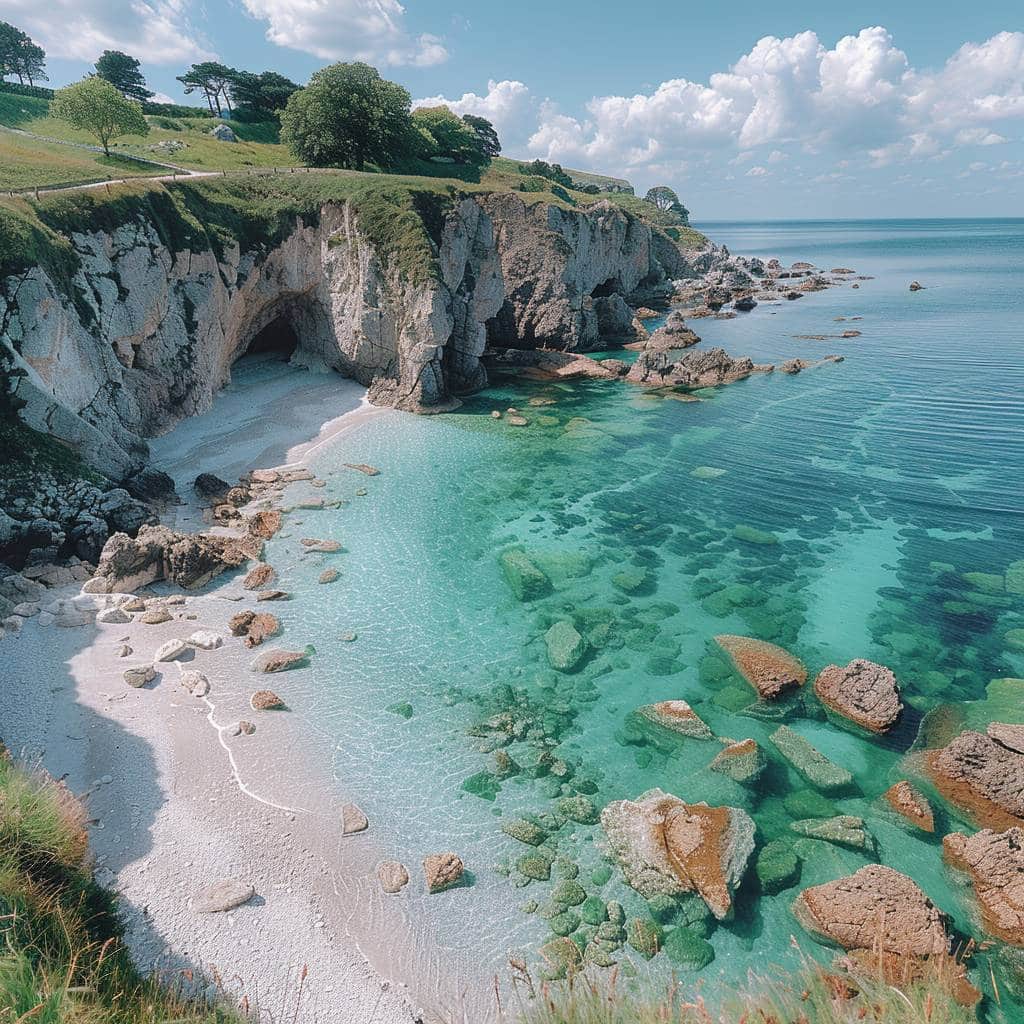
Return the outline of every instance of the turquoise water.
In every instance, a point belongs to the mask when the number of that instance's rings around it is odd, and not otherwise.
[[[1024,599],[980,594],[963,572],[999,573],[1024,555],[1024,291],[1024,220],[700,225],[735,252],[853,268],[874,279],[723,320],[693,322],[704,341],[763,362],[841,352],[846,361],[799,374],[758,377],[684,402],[648,395],[618,383],[526,384],[500,380],[451,416],[377,418],[318,455],[314,466],[343,508],[302,514],[305,521],[270,543],[268,555],[296,599],[281,608],[288,635],[317,649],[302,710],[336,741],[335,775],[369,813],[378,842],[410,864],[431,850],[454,849],[467,861],[472,885],[438,897],[409,894],[410,916],[430,923],[448,959],[477,980],[503,973],[508,951],[536,963],[538,946],[553,936],[543,911],[565,863],[557,860],[550,880],[525,883],[513,864],[532,849],[501,833],[502,819],[551,812],[560,797],[582,792],[598,806],[658,786],[684,799],[745,807],[757,822],[759,845],[780,836],[802,856],[800,883],[773,896],[760,893],[752,867],[737,897],[735,919],[708,930],[716,959],[700,972],[677,972],[712,998],[718,979],[741,980],[748,970],[795,963],[798,946],[825,961],[832,955],[804,936],[788,909],[801,887],[827,881],[876,859],[911,874],[966,936],[977,935],[970,898],[942,866],[939,838],[911,834],[877,806],[879,794],[909,771],[903,761],[923,714],[940,704],[984,701],[992,678],[1024,675],[1024,658],[1003,637],[1024,623]],[[781,643],[816,673],[825,664],[864,656],[890,665],[900,679],[908,708],[898,729],[884,740],[867,740],[828,723],[812,699],[796,704],[789,724],[856,776],[856,790],[831,802],[835,812],[862,815],[878,847],[871,856],[793,835],[788,823],[807,814],[792,799],[808,787],[774,755],[767,738],[778,723],[750,716],[751,691],[716,654],[711,637],[726,631]],[[627,715],[639,705],[670,698],[685,698],[720,737],[755,737],[773,760],[756,791],[706,770],[718,744],[693,740],[665,748],[627,730]],[[616,871],[604,882],[601,827],[567,822],[551,843],[590,895],[622,901],[629,917],[649,912]],[[557,620],[570,619],[592,640],[589,660],[574,674],[551,671],[542,635]],[[500,571],[500,554],[519,547],[552,578],[553,594],[532,602],[517,601]],[[506,779],[474,775],[495,770],[493,733],[479,724],[507,711],[522,720],[521,736],[504,749],[523,770]],[[333,559],[343,578],[327,589],[316,584],[320,564],[301,557],[298,536],[336,536],[347,550]],[[646,976],[667,979],[675,966],[661,953],[647,964],[628,949],[616,955]],[[770,533],[771,544],[749,544],[732,533],[738,524]],[[513,405],[532,421],[519,429],[489,415]],[[342,469],[345,462],[370,462],[383,472],[369,479]],[[543,749],[558,763],[555,775],[530,772]],[[855,340],[797,340],[851,328],[863,331]],[[963,826],[952,808],[943,807],[939,831]],[[1003,706],[997,714],[1024,721],[1024,708]],[[699,466],[725,471],[710,480],[692,475]],[[983,703],[971,712],[980,721],[997,715]],[[989,990],[980,956],[974,980]]]

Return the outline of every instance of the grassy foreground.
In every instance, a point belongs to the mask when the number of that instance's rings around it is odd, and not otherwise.
[[[0,1023],[7,1024],[227,1024],[241,1020],[232,1013],[205,1001],[186,997],[173,979],[170,987],[139,975],[122,943],[122,931],[113,897],[93,881],[88,858],[85,808],[64,786],[43,773],[13,763],[0,744]]]

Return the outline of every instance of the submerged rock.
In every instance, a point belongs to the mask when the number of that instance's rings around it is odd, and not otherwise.
[[[654,788],[633,801],[617,801],[605,806],[601,819],[610,847],[621,867],[627,882],[647,899],[660,894],[669,896],[696,891],[716,917],[722,920],[731,914],[732,895],[741,880],[754,846],[755,824],[746,812],[737,808],[690,804]]]
[[[767,762],[763,751],[755,740],[749,738],[741,741],[728,743],[714,758],[709,765],[710,770],[724,775],[741,784],[750,785],[756,783],[765,770]]]
[[[770,737],[773,744],[799,774],[816,788],[825,792],[831,792],[849,787],[853,781],[851,773],[828,759],[807,740],[786,725],[781,725]]]
[[[259,690],[252,694],[250,701],[250,705],[255,711],[286,710],[285,702],[274,692],[270,690]]]
[[[970,876],[986,931],[1002,940],[1018,946],[1024,946],[1024,828],[1014,827],[1002,832],[983,830],[971,836],[955,832],[943,838],[943,855],[953,867],[965,872]]]
[[[699,971],[712,962],[715,956],[714,947],[705,939],[689,928],[682,926],[677,926],[670,931],[665,939],[662,947],[665,954],[674,965],[688,970]]]
[[[715,641],[729,656],[735,668],[765,701],[776,699],[788,690],[800,687],[807,681],[807,670],[798,659],[782,648],[768,642],[748,637],[723,634],[715,637]]]
[[[341,808],[342,835],[353,835],[367,830],[369,825],[366,814],[355,803],[347,803]]]
[[[454,852],[447,852],[436,854],[431,854],[424,858],[423,863],[427,892],[431,894],[440,892],[456,884],[463,876],[464,866],[462,861]]]
[[[551,584],[548,578],[522,551],[512,550],[502,554],[500,561],[507,582],[515,597],[521,601],[531,601],[551,593]]]
[[[266,563],[259,563],[250,570],[244,578],[242,582],[243,589],[259,591],[264,590],[266,586],[275,576],[275,571],[272,566]]]
[[[1024,753],[1005,745],[990,735],[965,729],[945,747],[928,755],[927,763],[934,782],[944,796],[959,807],[969,812],[983,824],[997,828],[1024,824]],[[1001,728],[1002,723],[992,723]]]
[[[636,709],[635,714],[650,723],[683,737],[709,739],[713,736],[711,729],[701,720],[686,701],[679,699],[662,701],[654,704],[642,706]]]
[[[796,884],[800,877],[800,861],[793,849],[790,842],[778,839],[770,842],[759,851],[755,866],[755,871],[764,893],[775,894]]]
[[[545,634],[548,658],[552,668],[564,672],[570,672],[580,664],[588,649],[588,643],[568,620],[562,620],[552,625]]]
[[[395,894],[400,892],[409,881],[408,871],[401,862],[393,861],[386,861],[379,864],[377,868],[377,875],[384,893]]]
[[[926,798],[909,781],[903,780],[895,784],[885,792],[884,799],[890,807],[918,829],[930,833],[935,832],[935,825],[933,811]]]
[[[856,850],[868,852],[874,850],[874,840],[864,827],[864,819],[849,815],[840,815],[829,818],[815,818],[793,821],[790,825],[791,830],[806,837],[823,841]]]
[[[832,711],[861,727],[875,733],[887,732],[894,725],[903,709],[896,677],[889,668],[864,659],[855,659],[844,667],[829,665],[819,673],[814,683],[814,692],[824,705]]]
[[[251,669],[258,672],[269,673],[281,672],[304,666],[308,661],[308,651],[292,651],[276,648],[260,654],[251,664]]]

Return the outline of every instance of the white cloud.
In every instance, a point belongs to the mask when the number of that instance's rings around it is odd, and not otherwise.
[[[0,15],[29,33],[46,51],[48,56],[94,62],[104,49],[120,49],[138,57],[144,64],[175,65],[214,57],[208,44],[191,22],[189,0],[49,0],[45,4],[34,0],[0,0]]]
[[[531,124],[535,124],[539,104],[527,86],[520,81],[510,80],[497,81],[491,80],[488,84],[488,91],[483,95],[469,92],[456,99],[450,99],[440,95],[416,99],[413,103],[414,107],[446,105],[458,115],[471,114],[487,118],[495,126],[504,148],[514,150],[523,146]]]
[[[769,174],[768,170],[763,166],[758,165],[750,168],[744,175],[748,177],[762,177]]]
[[[305,52],[324,60],[360,60],[384,66],[408,65],[425,67],[443,63],[449,56],[441,38],[431,34],[411,35],[405,24],[405,8],[396,0],[242,0],[246,9],[253,17],[268,22],[267,39],[276,44]]]

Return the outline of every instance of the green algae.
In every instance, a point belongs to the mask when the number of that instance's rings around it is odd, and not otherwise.
[[[675,927],[668,932],[662,947],[666,955],[673,964],[684,969],[695,971],[701,970],[715,959],[714,947],[704,938],[686,927]]]

